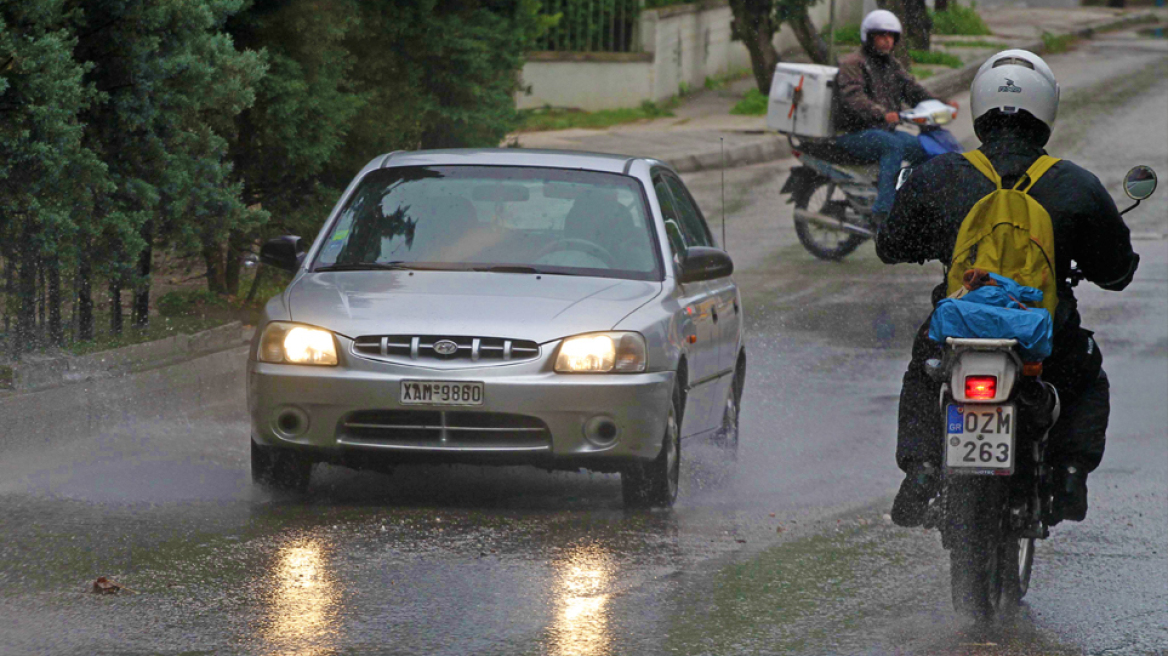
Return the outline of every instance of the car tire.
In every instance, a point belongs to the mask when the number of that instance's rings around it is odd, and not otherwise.
[[[743,391],[745,378],[745,358],[741,354],[733,374],[732,383],[725,404],[722,424],[716,435],[716,443],[725,458],[730,461],[736,461],[738,452],[740,426],[739,421],[741,406],[741,399]]]
[[[650,461],[632,464],[621,472],[622,494],[626,507],[671,507],[677,498],[680,473],[680,423],[682,403],[679,387],[676,383],[666,423],[661,450],[656,458]]]
[[[309,484],[314,463],[303,455],[286,449],[262,446],[251,440],[251,472],[253,483],[276,490],[298,492],[304,492]]]

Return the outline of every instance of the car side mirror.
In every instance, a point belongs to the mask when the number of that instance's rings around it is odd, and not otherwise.
[[[281,236],[268,241],[261,247],[260,256],[260,262],[287,271],[294,272],[299,269],[305,255],[304,241],[299,236]]]
[[[681,260],[680,282],[684,283],[704,281],[727,277],[733,273],[734,267],[732,260],[726,252],[716,248],[695,246],[688,249]]]

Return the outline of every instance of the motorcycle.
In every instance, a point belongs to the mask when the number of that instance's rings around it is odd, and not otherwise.
[[[800,139],[787,135],[794,155],[802,164],[791,171],[780,192],[791,196],[788,202],[795,204],[794,219],[797,236],[804,247],[814,256],[827,260],[840,260],[855,250],[866,240],[874,237],[875,227],[872,223],[872,208],[877,196],[878,164],[858,159],[839,148],[832,139]],[[960,144],[944,127],[956,117],[956,109],[937,100],[926,100],[911,109],[900,112],[901,124],[918,127],[921,145],[931,157],[947,152],[964,152]]]
[[[926,370],[942,387],[940,402],[945,425],[940,493],[930,501],[923,525],[941,530],[943,546],[949,551],[952,600],[957,611],[983,621],[1013,613],[1030,587],[1036,540],[1048,538],[1053,494],[1053,470],[1047,462],[1048,435],[1062,411],[1057,388],[1042,380],[1040,363],[1024,363],[1015,339],[974,339],[947,337],[942,358],[927,361]],[[1150,167],[1142,166],[1130,170],[1124,181],[1124,191],[1138,202],[1121,213],[1130,211],[1155,190],[1156,176]],[[1076,267],[1072,269],[1071,285],[1076,285],[1083,277]]]

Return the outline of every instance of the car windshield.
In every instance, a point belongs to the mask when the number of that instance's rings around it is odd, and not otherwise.
[[[511,273],[544,273],[649,280],[660,280],[660,260],[641,185],[632,177],[610,173],[530,167],[480,166],[391,167],[367,174],[332,227],[314,265],[315,271],[395,268],[493,271]]]

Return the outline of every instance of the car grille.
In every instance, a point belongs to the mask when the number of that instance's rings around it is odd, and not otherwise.
[[[424,335],[385,335],[381,336],[363,336],[356,339],[353,346],[353,354],[370,359],[401,363],[446,363],[459,364],[505,362],[520,362],[539,358],[540,346],[535,341],[487,337]],[[443,354],[440,344],[451,351]]]
[[[415,449],[509,450],[535,450],[550,449],[550,432],[546,424],[538,418],[523,415],[485,412],[412,410],[368,410],[351,413],[342,422],[341,442]]]

